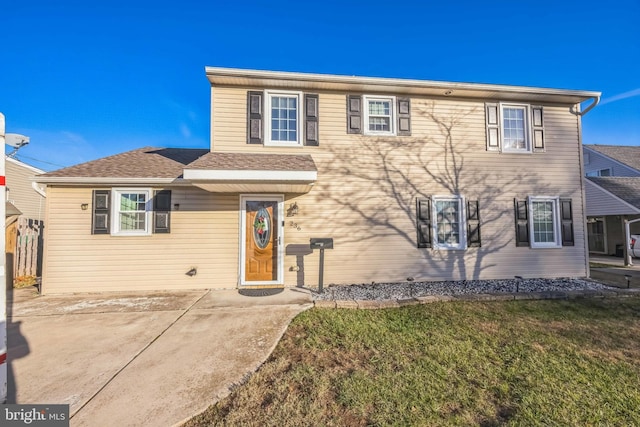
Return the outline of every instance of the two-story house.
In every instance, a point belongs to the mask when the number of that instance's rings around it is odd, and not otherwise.
[[[585,188],[588,238],[590,252],[610,255],[623,256],[625,233],[624,221],[640,218],[640,146],[584,145],[583,150],[584,166],[586,178]],[[630,224],[630,230],[632,234],[640,234],[640,222]]]
[[[211,90],[211,145],[209,149],[143,148],[44,174],[37,179],[48,186],[44,292],[210,288],[316,286],[319,280],[319,249],[308,246],[312,238],[332,239],[333,247],[324,251],[324,284],[531,277],[587,277],[588,266],[581,156],[581,103],[591,101],[585,112],[596,104],[601,93],[595,92],[508,86],[231,69],[206,67]]]

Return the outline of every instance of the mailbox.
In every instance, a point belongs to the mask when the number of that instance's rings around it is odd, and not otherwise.
[[[318,286],[320,294],[323,292],[323,282],[324,260],[324,249],[333,249],[333,238],[310,238],[310,245],[311,250],[318,249],[320,250],[319,261],[319,281]]]
[[[310,241],[310,245],[311,249],[333,249],[333,238],[311,238]]]

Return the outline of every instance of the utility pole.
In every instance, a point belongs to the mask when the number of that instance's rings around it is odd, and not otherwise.
[[[5,267],[6,255],[5,243],[6,205],[6,186],[5,163],[5,158],[4,153],[0,162],[0,224],[2,224],[0,235],[0,245],[3,249],[3,254],[0,258],[0,284],[3,289],[0,293],[0,402],[6,403],[7,397],[7,384],[8,380],[7,373],[7,305],[6,271]],[[0,145],[4,151],[5,143],[5,116],[0,112]]]

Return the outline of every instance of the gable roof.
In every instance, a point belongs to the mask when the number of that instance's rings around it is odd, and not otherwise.
[[[289,181],[287,177],[302,173],[306,181],[315,181],[317,169],[311,155],[264,154],[246,153],[215,153],[205,149],[160,148],[144,147],[36,176],[35,180],[42,183],[83,185],[146,184],[190,184],[192,180],[184,176],[186,170],[197,181],[211,181],[213,175],[216,181],[224,180],[246,181],[254,174],[261,180],[267,178],[264,173],[276,173],[275,181]]]
[[[605,190],[640,210],[640,177],[588,177],[586,178]]]
[[[599,153],[627,166],[640,171],[640,146],[626,146],[604,145],[585,145],[585,148],[592,150]]]
[[[311,156],[307,155],[258,154],[252,153],[231,153],[209,152],[196,160],[189,165],[187,169],[235,170],[244,171],[318,171]]]
[[[38,176],[36,181],[43,182],[50,182],[61,181],[55,178],[113,178],[117,179],[134,178],[149,178],[176,179],[181,177],[184,167],[210,151],[205,149],[186,149],[145,147],[126,152],[46,173]]]

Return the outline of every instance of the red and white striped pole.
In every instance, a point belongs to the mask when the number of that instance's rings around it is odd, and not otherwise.
[[[5,259],[6,261],[5,242],[6,187],[5,168],[5,157],[4,153],[5,147],[5,116],[0,112],[0,146],[3,150],[3,154],[0,163],[0,224],[2,224],[0,235],[0,245],[3,249],[3,256],[0,257],[0,285],[3,289],[0,293],[0,402],[5,403],[7,398],[7,383],[8,379],[7,374],[7,299]]]

